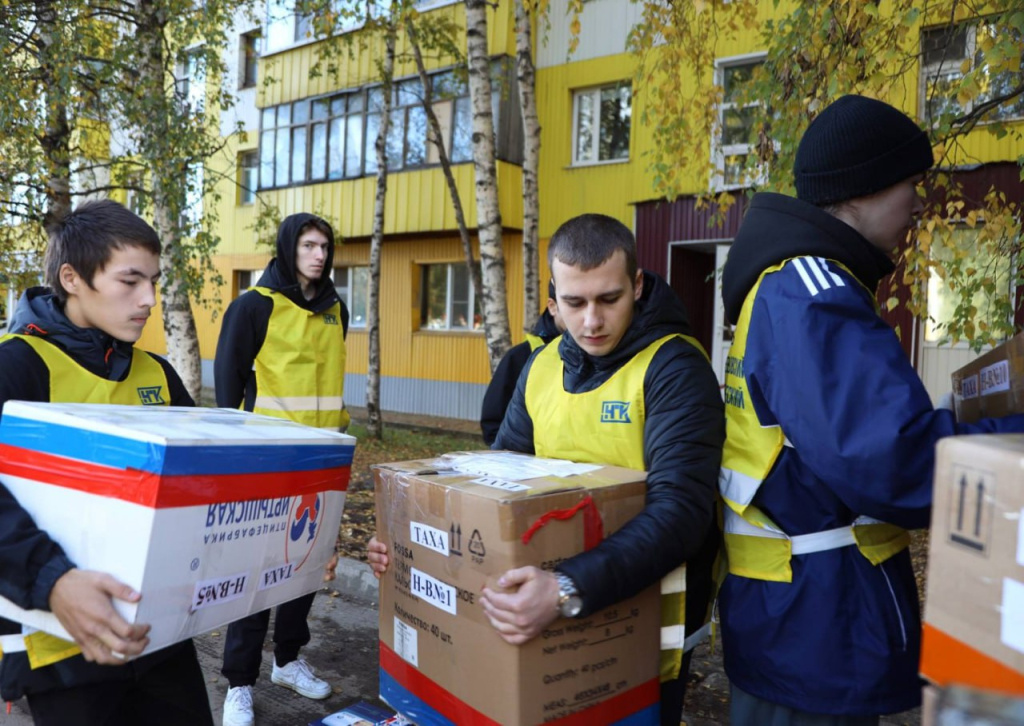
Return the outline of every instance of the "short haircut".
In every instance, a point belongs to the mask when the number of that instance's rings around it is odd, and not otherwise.
[[[94,275],[103,269],[113,254],[113,250],[128,247],[139,247],[160,256],[161,248],[159,237],[151,225],[119,203],[111,200],[92,200],[84,203],[47,229],[49,240],[44,262],[46,283],[54,292],[61,304],[66,302],[67,294],[60,282],[59,271],[64,264],[69,264],[91,288]]]
[[[551,238],[548,250],[549,269],[553,268],[553,263],[556,259],[563,263],[586,271],[598,267],[612,257],[616,250],[622,250],[625,256],[627,274],[631,282],[635,279],[638,267],[635,238],[629,228],[614,218],[599,214],[584,214],[573,218],[562,224]]]

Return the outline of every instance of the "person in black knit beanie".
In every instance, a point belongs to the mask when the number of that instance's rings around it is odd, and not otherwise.
[[[726,672],[731,682],[731,723],[735,726],[877,726],[881,714],[904,711],[920,704],[920,614],[906,530],[929,526],[935,442],[946,435],[1024,430],[1024,415],[960,425],[951,410],[936,409],[891,327],[879,317],[874,288],[894,267],[892,257],[924,207],[917,187],[934,160],[927,134],[901,111],[881,101],[854,95],[839,98],[815,118],[800,141],[793,166],[797,198],[767,192],[754,195],[723,270],[722,296],[727,317],[737,324],[726,374],[727,431],[720,482],[729,570],[719,595]]]

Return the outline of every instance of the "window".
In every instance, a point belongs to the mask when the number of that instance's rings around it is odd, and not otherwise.
[[[260,33],[259,29],[240,35],[239,58],[239,89],[255,87],[258,79],[258,68]]]
[[[760,102],[744,99],[744,92],[752,77],[755,69],[763,63],[763,56],[753,59],[745,59],[719,62],[716,69],[717,82],[723,89],[722,102],[719,109],[718,124],[713,140],[712,151],[715,163],[714,189],[725,189],[749,186],[757,181],[763,175],[748,158],[756,144],[755,120],[760,109]]]
[[[195,49],[186,52],[183,60],[179,63],[176,75],[176,96],[183,109],[187,113],[201,113],[204,107],[205,95],[205,65],[201,50]]]
[[[1024,47],[1024,39],[1017,30],[1005,27],[997,28],[993,23],[975,22],[922,30],[921,34],[922,56],[921,69],[922,75],[920,107],[930,123],[936,123],[941,116],[950,115],[954,118],[969,113],[976,106],[1011,92],[1020,82],[1020,71],[1004,70],[994,74],[987,71],[983,53],[979,50],[1009,32],[1015,37],[1017,47]],[[1019,95],[988,112],[986,121],[1001,121],[1024,117],[1024,95]],[[972,100],[963,102],[957,97],[961,81],[968,71],[980,71],[980,94]]]
[[[428,264],[422,267],[421,304],[421,328],[433,330],[482,330],[482,318],[477,312],[474,293],[470,275],[465,263]]]
[[[270,0],[267,5],[266,32],[266,52],[273,53],[305,42],[314,38],[313,11],[299,12],[296,6],[303,7],[297,0]],[[330,7],[334,14],[334,29],[338,34],[361,28],[365,23],[367,12],[379,13],[382,7],[377,3],[369,3],[365,0],[331,0]],[[308,1],[304,3],[305,9],[314,4]]]
[[[574,92],[573,100],[573,164],[588,164],[624,160],[628,160],[631,116],[631,88],[627,81],[616,84]]]
[[[377,171],[375,145],[383,102],[383,87],[377,86],[263,109],[261,113],[259,188],[264,189],[295,184],[356,177]],[[387,150],[390,169],[416,168],[440,162],[437,150],[428,140],[426,115],[422,107],[422,87],[418,77],[394,84]],[[467,85],[451,70],[433,75],[433,109],[439,120],[450,157],[454,163],[471,160],[471,117]]]
[[[237,295],[240,295],[252,287],[256,285],[263,272],[262,268],[261,270],[237,270],[235,274],[236,275]]]
[[[932,258],[940,262],[950,262],[956,257],[960,257],[959,268],[963,270],[973,269],[975,273],[967,277],[961,272],[955,289],[933,269],[929,280],[927,302],[928,318],[925,329],[925,342],[940,343],[950,339],[948,326],[954,319],[958,307],[963,306],[964,292],[972,290],[970,304],[976,311],[971,320],[977,325],[987,326],[991,330],[996,330],[1012,319],[1011,305],[1013,300],[1011,274],[1012,259],[1008,256],[997,256],[977,246],[978,230],[965,226],[956,227],[944,238],[936,234],[931,247]],[[994,294],[987,293],[983,288],[986,279],[993,284]],[[995,295],[1008,297],[1002,305],[995,299]]]
[[[199,230],[204,216],[203,196],[204,192],[204,166],[200,163],[189,164],[186,170],[186,180],[184,207],[181,216],[181,225],[185,234],[193,234]]]
[[[337,293],[348,309],[350,314],[349,323],[349,328],[363,328],[367,325],[368,313],[369,281],[369,266],[358,266],[356,267],[341,267],[335,268],[333,278]]]
[[[237,172],[238,186],[237,204],[242,205],[250,205],[255,202],[259,168],[258,161],[259,157],[257,151],[245,151],[238,154],[238,168]]]

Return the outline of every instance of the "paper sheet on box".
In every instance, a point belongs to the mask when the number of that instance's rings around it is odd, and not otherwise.
[[[476,474],[507,481],[518,481],[548,476],[567,477],[600,469],[599,465],[577,463],[565,460],[536,458],[507,452],[476,454],[454,454],[446,456],[446,463],[459,472],[470,474]]]
[[[1001,614],[1001,632],[1000,636],[1003,643],[1012,648],[1024,653],[1024,584],[1009,578],[1004,578]]]

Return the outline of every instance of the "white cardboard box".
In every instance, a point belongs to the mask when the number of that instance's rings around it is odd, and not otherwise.
[[[0,423],[0,480],[80,568],[108,572],[143,594],[139,604],[114,603],[126,621],[152,624],[148,653],[315,590],[321,585],[324,566],[333,553],[347,488],[355,442],[354,437],[231,409],[11,402],[6,403]],[[66,639],[68,635],[49,611],[25,611],[0,597],[0,615]]]

